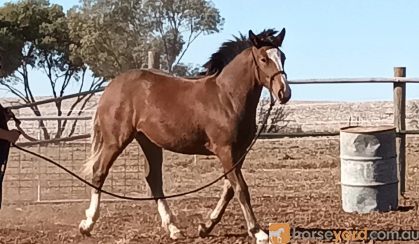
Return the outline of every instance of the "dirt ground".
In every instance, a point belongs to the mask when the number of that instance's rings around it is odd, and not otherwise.
[[[353,214],[343,212],[341,207],[339,161],[339,143],[337,138],[322,138],[267,140],[258,142],[247,158],[244,168],[244,174],[251,191],[253,208],[261,225],[267,230],[269,223],[286,223],[305,230],[345,229],[366,228],[370,230],[419,230],[418,212],[419,194],[418,175],[419,139],[409,137],[407,146],[408,164],[407,199],[403,198],[399,199],[399,210],[385,213]],[[236,200],[232,201],[220,223],[216,226],[210,237],[205,239],[198,237],[197,226],[208,218],[208,214],[215,207],[221,187],[220,183],[198,194],[183,198],[167,200],[176,217],[177,226],[186,234],[185,240],[171,241],[160,226],[160,220],[155,202],[104,202],[101,206],[101,216],[90,237],[82,237],[78,231],[78,225],[83,218],[88,202],[53,204],[8,204],[0,210],[0,243],[151,243],[223,243],[228,244],[253,243],[251,238],[247,237],[243,214]],[[213,158],[200,157],[197,164],[180,160],[166,161],[165,172],[165,192],[170,193],[188,190],[199,186],[217,177],[221,171],[218,162]],[[291,240],[292,243],[308,243],[308,241]],[[402,243],[416,243],[412,241]]]

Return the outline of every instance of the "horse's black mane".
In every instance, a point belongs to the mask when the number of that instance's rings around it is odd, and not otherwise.
[[[240,33],[239,37],[233,36],[234,39],[224,42],[217,52],[211,55],[210,59],[203,66],[206,70],[199,74],[204,75],[210,75],[221,72],[222,69],[236,56],[244,50],[252,46],[252,45],[248,38],[248,37]],[[277,31],[273,29],[268,29],[263,31],[257,35],[260,39],[263,46],[274,46],[273,42],[273,38]]]

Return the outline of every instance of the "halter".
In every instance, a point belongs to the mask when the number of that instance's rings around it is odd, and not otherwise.
[[[285,75],[286,79],[287,77],[287,75],[285,71],[284,70],[280,70],[274,73],[273,75],[269,76],[260,68],[258,64],[252,47],[252,54],[253,60],[258,70],[257,75],[257,77],[259,81],[261,80],[260,77],[259,71],[263,72],[265,75],[269,77],[269,86],[268,88],[270,96],[270,100],[272,105],[276,102],[272,94],[273,90],[272,88],[273,86],[273,82],[274,78],[278,75]]]
[[[270,78],[270,86],[272,86],[272,82],[275,76],[282,74],[285,75],[286,80],[287,79],[287,75],[285,71],[281,70],[283,71],[279,71],[273,74]],[[258,68],[260,69],[259,66]]]

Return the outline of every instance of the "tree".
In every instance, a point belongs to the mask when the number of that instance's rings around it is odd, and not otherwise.
[[[15,3],[6,3],[0,10],[0,39],[1,73],[0,85],[4,86],[13,94],[18,97],[25,103],[32,103],[37,101],[32,91],[32,86],[49,85],[54,99],[63,96],[70,83],[78,82],[79,91],[97,89],[105,81],[101,79],[93,79],[90,83],[86,81],[86,66],[76,52],[79,43],[70,37],[67,19],[60,5],[51,4],[46,0],[34,0],[32,1],[19,1]],[[70,110],[66,112],[67,117],[77,109],[80,115],[92,95],[83,95],[76,98]],[[59,139],[63,134],[65,129],[69,128],[69,135],[73,135],[77,121],[70,126],[67,121],[57,120],[57,128],[54,137]],[[31,70],[40,70],[46,75],[46,80],[38,81],[35,85],[30,79]],[[43,132],[43,139],[51,139],[51,134],[45,126],[43,121],[39,119],[39,125]],[[55,105],[58,116],[63,115],[61,100],[56,100]],[[37,106],[30,106],[35,116],[42,116],[41,112]],[[26,139],[37,140],[26,135]]]
[[[77,52],[89,66],[97,76],[108,78],[112,78],[116,75],[131,68],[142,68],[147,62],[147,51],[152,48],[147,36],[151,29],[143,13],[140,1],[122,0],[103,0],[91,1],[85,0],[82,7],[74,7],[68,12],[70,32],[71,37],[76,40],[81,44]]]
[[[154,28],[154,32],[160,42],[160,47],[163,51],[163,58],[165,62],[165,68],[171,73],[177,64],[178,66],[182,58],[193,41],[202,34],[210,34],[219,32],[224,20],[220,15],[219,11],[210,2],[203,0],[161,0],[159,1],[147,1],[145,7],[151,15],[152,24]]]
[[[4,21],[0,19],[0,65],[1,63],[0,72],[0,78],[6,77],[12,73],[20,66],[22,58],[21,51],[24,45],[23,41],[12,34],[10,29],[9,22]]]
[[[147,52],[152,49],[162,55],[161,69],[169,71],[180,71],[184,74],[187,65],[181,64],[180,61],[192,42],[201,34],[210,34],[219,31],[224,21],[219,12],[212,4],[204,0],[150,0],[146,1],[130,0],[84,0],[81,6],[73,8],[69,13],[70,35],[81,43],[78,53],[92,69],[97,76],[111,78],[120,73],[129,69],[146,67],[147,62]]]
[[[181,77],[197,77],[202,76],[202,71],[203,73],[204,69],[202,66],[194,65],[191,64],[187,65],[182,63],[174,66],[172,72],[174,74]]]

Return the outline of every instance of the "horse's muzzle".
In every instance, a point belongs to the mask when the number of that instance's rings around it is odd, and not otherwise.
[[[287,84],[285,89],[280,90],[278,96],[280,103],[281,104],[285,104],[290,100],[291,96],[291,90],[289,86],[287,85],[289,84]]]

